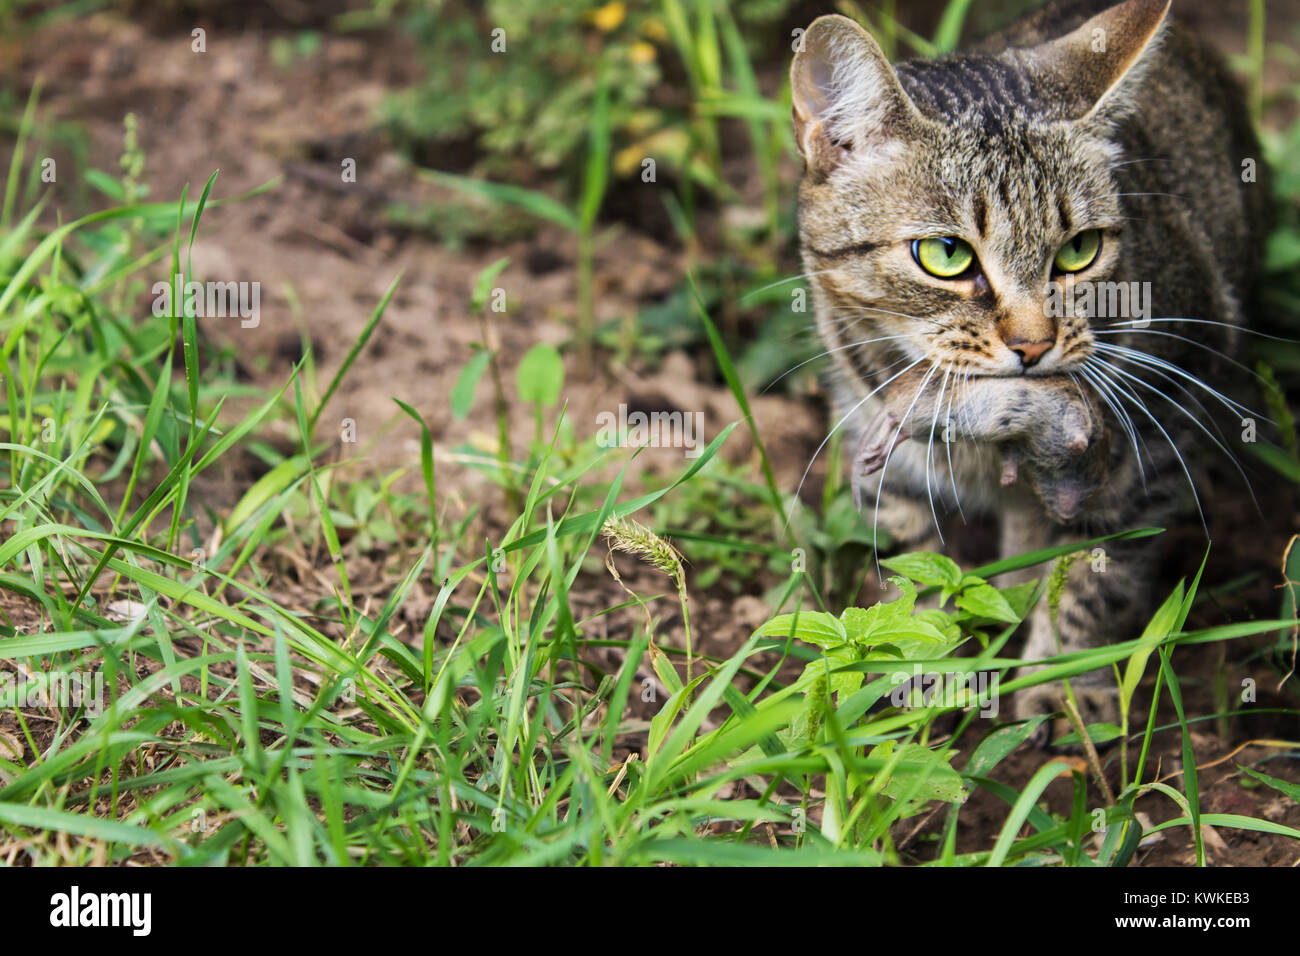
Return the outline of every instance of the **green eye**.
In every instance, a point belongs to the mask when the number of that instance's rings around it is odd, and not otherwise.
[[[1064,273],[1079,272],[1091,264],[1097,257],[1101,242],[1100,230],[1092,229],[1081,232],[1068,241],[1057,251],[1054,261],[1054,268]]]
[[[939,278],[954,278],[966,272],[975,260],[974,252],[971,246],[963,240],[953,237],[913,239],[912,253],[915,260],[925,271]]]

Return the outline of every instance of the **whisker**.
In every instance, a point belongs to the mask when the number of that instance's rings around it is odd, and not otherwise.
[[[874,312],[918,321],[927,322],[933,325],[938,325],[944,328],[952,328],[951,324],[946,326],[942,320],[926,316],[920,316],[894,311],[872,306],[848,305],[837,303],[832,306],[833,309],[845,311],[859,311]]]
[[[1149,196],[1154,196],[1170,198],[1175,198],[1181,200],[1186,198],[1184,195],[1161,192],[1122,192],[1114,194],[1118,196],[1136,197]]]
[[[1206,383],[1170,362],[1153,355],[1122,346],[1096,343],[1094,348],[1115,355],[1121,361],[1126,360],[1150,368],[1163,368],[1202,388],[1217,399],[1230,411],[1260,418],[1272,424],[1277,424],[1266,416],[1228,398]]]
[[[1231,461],[1245,483],[1257,510],[1261,509],[1249,479],[1236,456],[1201,423],[1199,419],[1184,407],[1162,391],[1134,374],[1113,365],[1109,367],[1119,375],[1140,385],[1165,399],[1201,430]],[[1178,387],[1182,388],[1176,381],[1160,372],[1153,369],[1154,372]]]
[[[758,295],[775,287],[804,279],[808,279],[835,271],[835,269],[825,269],[802,273],[784,278],[748,292],[741,296],[739,304],[746,305],[747,301]]]
[[[1150,457],[1150,448],[1146,445],[1145,438],[1128,412],[1120,396],[1115,390],[1115,384],[1108,373],[1093,363],[1090,367],[1092,374],[1092,380],[1103,388],[1104,392],[1115,401],[1115,407],[1121,417],[1121,424],[1126,428],[1131,440],[1136,439],[1135,452],[1137,451],[1136,443],[1140,443]],[[1145,491],[1145,472],[1140,452],[1138,454],[1138,462],[1142,475]],[[1089,361],[1101,362],[1100,358],[1094,358]]]
[[[955,472],[952,459],[952,439],[951,428],[952,402],[962,379],[957,377],[954,381],[954,390],[949,395],[949,401],[947,413],[945,417],[945,444],[950,474],[950,479],[958,511],[963,523],[967,523],[962,509],[955,479]],[[963,369],[961,375],[966,374]]]
[[[1112,379],[1111,384],[1123,395],[1129,398],[1134,404],[1152,423],[1162,434],[1173,451],[1183,470],[1192,493],[1207,539],[1209,534],[1208,526],[1191,473],[1180,450],[1172,438],[1150,411],[1140,397],[1124,386]],[[1118,368],[1097,358],[1109,369],[1118,372]]]
[[[836,352],[865,345],[907,337],[906,335],[902,334],[865,340],[850,343],[825,350],[792,367],[773,380],[761,392],[765,393],[784,378],[801,368],[821,358]]]
[[[1135,437],[1149,453],[1150,449],[1146,445],[1144,437],[1127,411],[1121,397],[1114,390],[1114,385],[1109,374],[1096,364],[1102,361],[1098,356],[1091,356],[1085,364],[1091,374],[1089,380],[1101,390],[1102,394],[1110,397],[1115,402],[1114,406],[1121,418],[1121,425],[1126,428],[1131,440]],[[1141,467],[1141,459],[1139,454],[1139,464]]]
[[[872,331],[874,324],[870,319],[859,314],[833,315],[819,319],[816,327],[821,329],[847,327],[859,325],[866,326]],[[951,331],[954,327],[938,320],[919,317],[915,321],[922,322],[928,322],[933,327],[932,331],[936,333]],[[833,306],[832,309],[856,313],[874,311],[860,306]]]
[[[900,376],[921,363],[925,359],[918,359],[874,389],[852,407],[836,424],[818,446],[806,468],[796,489],[790,512],[786,516],[787,525],[797,503],[800,492],[816,459],[839,428],[860,408],[878,392]]]
[[[1291,344],[1300,344],[1300,340],[1272,335],[1222,321],[1179,317],[1161,317],[1157,318],[1116,321],[1106,323],[1107,326],[1115,326],[1161,322],[1182,322],[1187,323],[1213,325],[1275,341]]]
[[[1098,335],[1147,334],[1173,338],[1187,343],[1209,352],[1217,357],[1230,363],[1246,372],[1260,381],[1265,381],[1254,370],[1209,345],[1184,336],[1159,330],[1139,328],[1131,329],[1093,329],[1093,333]]]
[[[1228,441],[1214,416],[1210,414],[1209,408],[1206,408],[1203,402],[1176,378],[1172,378],[1165,373],[1156,368],[1150,370],[1168,382],[1189,398],[1194,405],[1201,410],[1201,414],[1205,415],[1205,418],[1209,420],[1224,441]],[[1159,336],[1172,336],[1175,338],[1181,338],[1192,345],[1201,345],[1196,339],[1188,338],[1181,336],[1173,336],[1173,333],[1165,332],[1156,332],[1152,329],[1133,329],[1137,332],[1150,332]],[[1239,363],[1233,363],[1239,365],[1252,375],[1256,375],[1250,369]],[[1219,358],[1227,358],[1227,355],[1219,355]],[[1200,346],[1208,350],[1210,346]],[[1143,365],[1143,368],[1149,368],[1148,365]],[[1231,358],[1228,362],[1232,362]]]
[[[1171,162],[1172,159],[1165,157],[1155,157],[1151,158],[1139,158],[1112,163],[1111,168],[1113,169],[1139,163],[1154,162]]]
[[[937,413],[933,417],[927,447],[925,464],[927,493],[936,529],[941,543],[946,543],[940,527],[935,506],[933,492],[931,488],[931,464],[935,429],[938,419]],[[946,368],[943,380],[934,406],[936,411],[941,404],[951,370],[950,368]]]
[[[1138,436],[1135,426],[1123,405],[1114,395],[1103,376],[1086,361],[1079,371],[1092,386],[1098,395],[1115,414],[1120,427],[1124,430],[1132,445],[1138,466],[1144,493],[1149,494],[1146,480],[1145,469],[1138,443]]]
[[[883,578],[880,567],[878,543],[878,523],[881,504],[880,500],[889,463],[901,432],[926,386],[931,376],[938,367],[938,362],[934,361],[922,380],[911,403],[902,417],[887,450],[885,460],[881,469],[881,477],[878,485],[876,497],[876,505],[873,516],[873,556],[875,561],[878,581],[883,584]]]
[[[975,428],[970,416],[970,409],[966,400],[968,398],[971,387],[971,380],[975,375],[975,369],[969,366],[966,370],[965,380],[963,384],[967,394],[963,399],[959,406],[959,425],[962,431],[970,432]]]
[[[1080,399],[1086,403],[1088,399],[1083,387],[1080,383],[1075,371],[1067,371],[1066,374],[1069,378],[1076,389],[1076,393],[1080,396]]]

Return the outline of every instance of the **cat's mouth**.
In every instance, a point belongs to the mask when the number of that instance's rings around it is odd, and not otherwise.
[[[1012,369],[1004,367],[992,368],[973,366],[969,367],[969,374],[976,376],[1016,379],[1041,379],[1065,376],[1077,370],[1081,364],[1078,359],[1078,351],[1067,357],[1051,357],[1050,352],[1048,359],[1027,367]],[[1052,351],[1056,350],[1055,345]]]

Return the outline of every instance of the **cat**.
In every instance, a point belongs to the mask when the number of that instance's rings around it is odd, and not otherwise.
[[[1242,94],[1218,54],[1174,23],[1167,0],[1061,0],[961,53],[891,65],[869,32],[845,16],[821,16],[800,37],[791,70],[794,128],[805,169],[799,189],[799,233],[819,334],[828,353],[835,428],[843,428],[862,509],[903,550],[941,550],[953,512],[997,516],[1005,556],[1170,521],[1202,520],[1208,501],[1198,488],[1214,455],[1235,460],[1232,437],[1254,413],[1226,394],[1267,232],[1268,185]],[[1149,609],[1158,538],[1108,541],[1100,557],[1072,563],[1054,625],[1042,600],[1029,619],[1025,661],[1137,636]],[[1103,668],[1071,681],[1084,722],[1116,721],[1118,700],[1111,673]],[[1048,683],[1016,694],[1017,717],[1060,712],[1060,687]],[[1206,406],[1227,417],[1225,432]]]

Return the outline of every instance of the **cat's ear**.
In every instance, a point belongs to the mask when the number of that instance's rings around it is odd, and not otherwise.
[[[1170,0],[1128,0],[1098,14],[1067,35],[1023,52],[1028,68],[1047,78],[1066,104],[1067,112],[1071,119],[1088,119],[1125,105],[1125,82],[1139,74],[1148,54],[1159,41],[1170,5]]]
[[[845,16],[828,15],[817,18],[799,38],[791,70],[794,124],[798,146],[809,168],[826,175],[852,152],[867,151],[896,139],[919,114],[899,83],[897,76],[875,39],[857,23]]]

